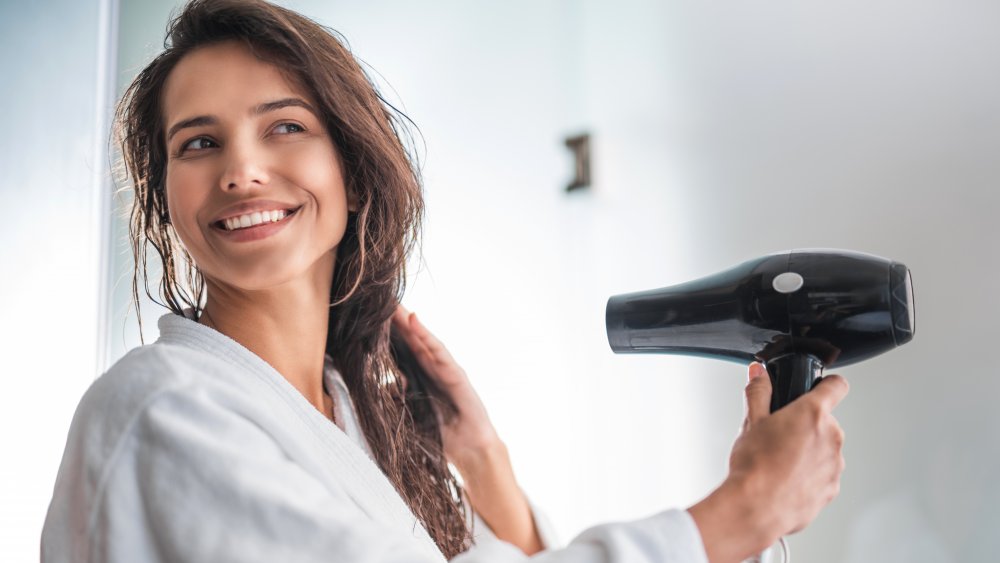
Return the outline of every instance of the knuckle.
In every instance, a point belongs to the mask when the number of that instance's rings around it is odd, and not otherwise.
[[[842,448],[844,444],[845,440],[845,434],[842,428],[835,426],[834,431],[834,442],[838,450]]]
[[[815,427],[821,426],[826,414],[825,410],[820,402],[816,401],[809,402],[809,408],[807,409],[808,419],[811,424]]]

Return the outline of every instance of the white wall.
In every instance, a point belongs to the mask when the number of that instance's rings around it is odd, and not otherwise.
[[[0,225],[0,295],[4,302],[0,333],[4,362],[2,370],[4,390],[0,395],[0,442],[5,450],[0,483],[0,558],[4,561],[38,560],[40,534],[73,411],[82,393],[104,365],[107,329],[105,291],[108,170],[106,147],[107,112],[112,94],[107,85],[114,54],[114,2],[62,0],[43,3],[3,2],[0,8],[0,107],[4,108],[4,134],[0,140],[0,206],[5,216]]]
[[[953,1],[808,4],[784,0],[713,3],[682,1],[558,2],[334,2],[303,0],[285,3],[344,33],[357,53],[387,79],[426,139],[425,170],[428,205],[425,258],[406,298],[465,366],[511,450],[522,485],[547,510],[566,539],[594,523],[636,517],[696,500],[724,477],[729,446],[740,421],[744,368],[705,360],[611,355],[604,334],[603,307],[608,295],[682,282],[769,252],[798,247],[844,247],[901,260],[913,269],[918,308],[916,339],[904,348],[844,371],[853,391],[837,413],[848,435],[843,493],[808,530],[792,539],[795,560],[820,562],[904,561],[989,561],[999,546],[990,534],[1000,523],[998,486],[989,478],[1000,469],[995,398],[1000,389],[989,357],[1000,300],[989,288],[995,278],[1000,140],[998,7],[989,2]],[[584,128],[593,134],[595,187],[588,193],[564,194],[571,166],[561,138]],[[168,2],[146,2],[152,23],[134,23],[161,34]]]

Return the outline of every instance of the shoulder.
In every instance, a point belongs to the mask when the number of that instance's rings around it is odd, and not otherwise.
[[[154,343],[134,349],[121,358],[105,373],[95,380],[81,398],[73,418],[68,439],[66,455],[70,455],[72,449],[85,445],[82,451],[77,452],[84,467],[99,465],[111,458],[116,444],[134,421],[157,400],[197,385],[200,374],[191,352],[180,347]]]
[[[229,362],[206,351],[162,342],[158,342],[134,349],[121,358],[105,373],[95,380],[80,400],[72,421],[64,454],[64,464],[71,463],[95,487],[106,467],[121,455],[121,445],[127,436],[136,431],[138,425],[165,406],[187,414],[193,418],[212,410],[225,410],[236,405],[245,405],[245,387],[238,385],[239,370]]]
[[[82,537],[93,523],[93,512],[99,504],[113,469],[135,457],[136,433],[148,427],[151,415],[160,419],[165,406],[197,415],[202,406],[196,403],[211,380],[203,367],[213,360],[208,354],[161,343],[155,343],[132,350],[92,383],[79,402],[71,423],[43,533],[43,543],[56,553],[66,545],[76,545],[70,538]],[[148,444],[153,445],[164,443],[163,432],[178,431],[174,428],[159,426],[164,431]],[[220,403],[212,402],[211,408]]]
[[[254,363],[249,351],[242,356],[234,351],[235,345],[227,347],[224,343],[204,341],[194,345],[186,341],[166,341],[162,338],[156,342],[133,349],[119,360],[105,373],[95,380],[82,397],[74,417],[73,426],[84,432],[110,436],[120,433],[133,421],[157,405],[198,402],[198,409],[213,408],[229,409],[257,417],[266,417],[276,397],[267,377],[261,375],[263,362]]]
[[[208,355],[180,347],[159,343],[155,343],[134,349],[124,356],[94,382],[84,395],[78,407],[78,414],[95,413],[105,418],[116,413],[127,415],[134,412],[162,393],[198,384],[204,377],[205,362],[213,360]]]

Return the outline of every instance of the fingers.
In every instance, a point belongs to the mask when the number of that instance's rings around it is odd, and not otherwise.
[[[807,395],[814,398],[825,412],[831,412],[844,398],[848,394],[849,386],[846,379],[838,375],[829,375],[822,378]]]
[[[393,314],[392,319],[395,323],[402,325],[403,328],[409,328],[409,318],[411,314],[402,304],[398,304]]]
[[[418,359],[422,363],[426,362],[430,353],[425,342],[425,336],[429,333],[419,323],[415,322],[415,314],[407,310],[402,304],[398,304],[392,316],[392,322],[399,328],[404,339]]]
[[[392,316],[392,320],[402,331],[403,336],[411,346],[422,343],[424,339],[424,334],[429,334],[427,330],[423,326],[415,321],[416,315],[405,308],[402,304],[398,304]]]
[[[398,304],[391,319],[393,323],[399,328],[402,335],[412,349],[419,341],[415,337],[411,321],[412,313],[407,310],[402,304]]]
[[[447,356],[447,351],[442,343],[424,326],[415,313],[409,313],[410,328],[422,347],[434,357]]]
[[[745,390],[747,406],[747,415],[745,428],[767,417],[770,413],[770,405],[772,390],[770,379],[763,365],[759,363],[752,363],[749,367],[749,382]]]
[[[437,375],[437,370],[454,365],[454,360],[445,346],[424,326],[415,313],[409,311],[400,304],[394,313],[393,319],[402,329],[403,336],[420,363],[427,370],[433,372],[432,375]]]

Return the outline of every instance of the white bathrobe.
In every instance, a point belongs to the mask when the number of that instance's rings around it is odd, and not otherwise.
[[[325,372],[327,388],[335,391],[335,416],[342,427],[333,424],[266,362],[227,336],[179,315],[165,314],[159,321],[160,337],[155,343],[132,350],[92,385],[80,402],[71,429],[41,538],[43,562],[201,562],[442,562],[444,558],[423,527],[369,455],[370,449],[359,429],[344,382],[329,363]],[[667,510],[639,520],[593,526],[559,549],[550,525],[532,504],[536,527],[547,549],[530,561],[588,563],[707,562],[699,532],[686,510]],[[464,563],[500,563],[528,560],[518,548],[495,538],[477,516],[475,546],[452,561]]]

